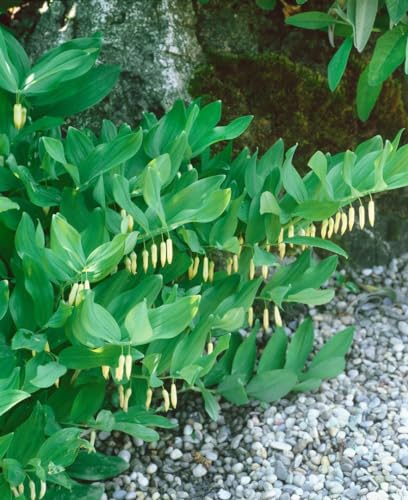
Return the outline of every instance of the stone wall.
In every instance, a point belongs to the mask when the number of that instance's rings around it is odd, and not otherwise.
[[[103,32],[105,43],[101,57],[103,62],[120,64],[122,68],[121,78],[114,90],[96,109],[84,113],[75,120],[93,127],[108,117],[117,122],[124,121],[136,126],[144,109],[162,114],[178,96],[186,100],[203,95],[205,100],[222,99],[225,119],[248,113],[256,115],[253,124],[236,146],[247,145],[265,150],[279,137],[283,137],[287,146],[299,143],[295,164],[300,170],[305,171],[308,157],[317,149],[334,152],[352,148],[359,142],[378,133],[391,139],[399,128],[407,126],[407,108],[400,79],[395,79],[385,84],[379,103],[370,119],[364,124],[357,119],[354,104],[356,82],[363,63],[360,58],[352,57],[343,82],[334,94],[327,89],[326,66],[333,52],[324,33],[299,30],[285,26],[281,7],[268,13],[256,7],[254,0],[212,0],[205,6],[194,0],[54,0],[48,5],[41,0],[32,0],[12,19],[3,17],[1,21],[9,24],[16,32],[33,58],[56,43],[78,36],[86,36],[96,31]],[[344,242],[353,254],[353,260],[363,266],[385,261],[404,250],[408,242],[406,203],[407,193],[400,193],[398,197],[385,195],[378,200],[382,210],[375,232],[358,233]],[[317,8],[326,2],[310,0],[307,8]]]

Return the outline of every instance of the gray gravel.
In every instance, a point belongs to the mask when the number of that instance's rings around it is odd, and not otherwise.
[[[356,295],[343,287],[338,289],[335,301],[326,307],[309,309],[315,324],[317,345],[341,329],[356,322],[357,330],[345,374],[326,382],[316,392],[287,397],[271,407],[256,403],[237,408],[225,402],[222,406],[222,414],[217,422],[210,421],[203,410],[201,402],[190,395],[182,401],[177,415],[179,427],[176,431],[164,432],[160,442],[147,444],[116,433],[111,436],[101,433],[96,444],[109,453],[118,454],[131,462],[128,474],[106,482],[104,499],[196,499],[274,499],[289,500],[312,499],[408,500],[408,255],[393,261],[387,269],[380,267],[362,270],[356,279],[363,284],[392,289],[396,296],[393,300],[384,295],[368,294],[363,290]],[[289,322],[289,328],[297,326]]]

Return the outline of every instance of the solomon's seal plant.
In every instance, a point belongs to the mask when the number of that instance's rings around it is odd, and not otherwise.
[[[245,150],[233,155],[231,141],[246,130],[252,117],[242,117],[221,126],[221,102],[184,104],[179,101],[161,118],[146,112],[138,129],[104,120],[100,132],[63,126],[63,118],[71,108],[74,113],[100,100],[114,83],[115,69],[94,65],[101,42],[99,36],[67,42],[47,53],[31,68],[24,50],[9,33],[0,30],[0,49],[3,60],[0,77],[0,316],[0,498],[71,498],[75,495],[100,499],[100,487],[80,483],[101,480],[122,472],[128,465],[118,457],[106,457],[94,451],[95,431],[120,431],[147,441],[159,439],[156,429],[174,426],[162,413],[176,407],[179,390],[201,393],[208,415],[217,419],[219,395],[236,404],[245,404],[251,397],[269,403],[289,393],[316,389],[323,379],[337,376],[344,368],[344,357],[352,341],[351,327],[337,334],[309,361],[313,345],[313,324],[306,318],[290,338],[283,327],[285,303],[325,304],[335,293],[324,285],[345,253],[330,237],[355,228],[355,201],[360,227],[374,223],[373,193],[408,186],[408,146],[399,147],[400,134],[391,142],[375,137],[361,144],[356,150],[334,155],[317,152],[309,159],[310,172],[302,178],[292,164],[296,146],[286,150],[281,139],[262,155]],[[262,319],[263,330],[275,329],[259,356],[255,339]],[[314,247],[332,254],[320,260],[315,257]],[[240,334],[242,327],[250,327],[249,335]]]

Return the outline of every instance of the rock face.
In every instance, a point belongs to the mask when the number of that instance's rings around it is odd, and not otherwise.
[[[202,59],[202,52],[197,40],[195,29],[196,18],[192,3],[186,0],[81,0],[73,1],[54,0],[39,18],[31,36],[26,41],[25,45],[31,56],[35,58],[48,48],[73,37],[89,36],[96,31],[102,31],[104,38],[104,45],[101,56],[102,63],[120,64],[122,71],[119,82],[111,94],[97,109],[87,113],[80,118],[88,123],[98,119],[108,117],[116,121],[125,121],[134,126],[140,118],[142,111],[148,110],[161,113],[170,106],[176,98],[190,99],[188,92],[188,83],[194,69]]]

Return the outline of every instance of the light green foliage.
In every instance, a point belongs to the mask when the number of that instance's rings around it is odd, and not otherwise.
[[[359,118],[363,121],[367,120],[374,106],[381,91],[383,84],[399,66],[404,65],[405,74],[408,74],[407,52],[408,40],[408,0],[386,0],[385,4],[376,0],[336,0],[330,7],[328,13],[313,11],[299,13],[287,18],[285,22],[291,26],[308,29],[320,29],[327,30],[330,40],[337,45],[338,36],[343,39],[328,66],[328,80],[330,90],[334,91],[340,82],[346,68],[352,45],[361,53],[365,49],[370,38],[374,32],[381,33],[375,39],[375,44],[371,59],[359,79],[357,87],[357,110]]]
[[[137,130],[105,120],[100,133],[61,127],[62,120],[43,115],[44,109],[60,110],[58,95],[74,95],[66,87],[90,75],[97,37],[69,42],[42,57],[32,79],[20,46],[6,34],[8,65],[0,79],[2,119],[0,126],[1,161],[0,174],[0,351],[2,362],[0,381],[0,498],[11,498],[11,489],[33,480],[37,491],[47,482],[47,498],[65,498],[65,489],[74,495],[98,499],[99,488],[80,484],[75,480],[98,481],[122,472],[127,466],[121,459],[93,454],[93,432],[118,430],[151,442],[160,436],[154,428],[172,428],[172,422],[157,413],[176,405],[177,389],[200,391],[210,417],[218,418],[217,394],[239,405],[253,398],[270,403],[292,391],[317,389],[322,379],[335,377],[343,368],[352,337],[351,328],[336,335],[309,361],[314,339],[311,320],[304,321],[290,340],[282,327],[275,330],[259,358],[257,351],[258,320],[249,336],[240,335],[254,304],[265,306],[263,324],[269,329],[268,306],[273,306],[276,325],[285,303],[323,304],[332,298],[334,291],[324,287],[344,252],[338,245],[310,233],[311,223],[325,221],[357,199],[376,192],[408,185],[407,149],[376,137],[360,145],[355,152],[333,155],[318,152],[309,160],[310,172],[302,178],[293,165],[295,146],[286,151],[280,139],[262,157],[245,149],[234,157],[230,141],[244,133],[252,117],[242,117],[220,127],[221,103],[217,101],[201,108],[198,101],[187,105],[179,101],[160,119],[148,112]],[[28,121],[17,131],[13,124],[13,106],[18,94],[28,108]],[[318,247],[335,254],[318,261],[311,250]],[[288,247],[292,257],[288,263],[277,255]],[[90,102],[80,86],[81,102]],[[273,271],[270,281],[264,270]]]

